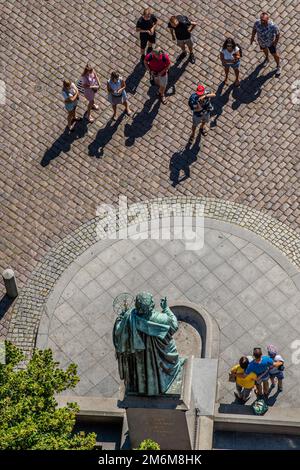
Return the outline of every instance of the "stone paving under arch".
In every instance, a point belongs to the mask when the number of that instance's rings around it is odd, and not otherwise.
[[[50,346],[54,351],[55,356],[64,366],[73,361],[78,363],[81,381],[76,390],[79,395],[117,396],[119,383],[111,338],[113,318],[112,303],[114,296],[125,291],[135,293],[140,290],[149,290],[153,292],[157,303],[162,295],[168,295],[171,304],[176,304],[176,299],[183,299],[203,306],[217,322],[220,328],[220,349],[218,398],[220,402],[232,402],[232,385],[227,382],[227,371],[241,354],[249,354],[254,345],[265,345],[270,342],[277,344],[286,360],[285,392],[277,399],[276,406],[300,407],[299,389],[300,379],[299,367],[291,363],[291,343],[300,337],[299,306],[299,269],[270,244],[254,233],[236,225],[211,218],[205,218],[205,246],[200,253],[186,252],[184,243],[179,240],[174,241],[138,240],[102,241],[92,244],[58,276],[51,294],[45,302],[47,306],[41,319],[36,344],[41,347]],[[61,245],[60,252],[65,251]]]

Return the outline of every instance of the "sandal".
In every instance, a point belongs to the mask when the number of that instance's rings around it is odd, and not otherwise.
[[[99,106],[95,104],[92,106],[92,109],[97,110],[99,109]]]
[[[89,118],[88,121],[88,123],[93,123],[94,122],[94,118]]]
[[[208,134],[208,130],[204,129],[202,129],[201,132],[203,136],[206,136]]]

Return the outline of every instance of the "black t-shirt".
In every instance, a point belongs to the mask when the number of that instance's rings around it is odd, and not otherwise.
[[[191,23],[187,17],[185,16],[178,15],[177,18],[179,22],[179,24],[175,27],[173,27],[169,21],[168,26],[168,28],[173,29],[177,40],[186,40],[191,38],[191,34],[188,30],[188,29],[191,25]]]
[[[146,20],[142,17],[141,16],[137,22],[136,27],[141,29],[143,30],[147,30],[149,31],[157,22],[157,18],[152,14],[149,20]],[[142,32],[141,34],[143,34]]]

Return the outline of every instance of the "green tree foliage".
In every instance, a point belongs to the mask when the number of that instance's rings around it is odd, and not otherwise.
[[[16,368],[24,358],[23,353],[10,342],[6,342],[6,359],[5,364],[0,364],[0,449],[15,450],[48,450],[69,449],[88,450],[93,449],[96,437],[94,433],[87,434],[83,433],[72,434],[75,423],[75,417],[79,409],[77,403],[68,403],[66,407],[58,408],[54,395],[67,389],[75,387],[79,380],[77,373],[77,366],[73,364],[69,365],[67,369],[63,370],[59,367],[59,363],[54,361],[51,349],[35,350],[32,357],[24,368]]]
[[[159,444],[154,441],[150,439],[146,439],[142,441],[137,449],[138,450],[160,450],[160,448]]]

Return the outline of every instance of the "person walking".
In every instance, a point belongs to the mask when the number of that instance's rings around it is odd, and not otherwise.
[[[279,354],[277,349],[275,346],[270,344],[267,347],[268,356],[272,359],[273,359],[275,363],[279,364],[278,367],[272,367],[269,369],[269,373],[270,381],[271,381],[270,390],[274,388],[275,386],[275,380],[277,377],[278,387],[278,392],[282,392],[283,388],[283,382],[284,376],[283,372],[284,368],[284,360],[280,354]]]
[[[185,16],[181,15],[173,16],[169,19],[168,27],[171,33],[171,36],[174,41],[177,40],[177,44],[181,49],[182,51],[178,59],[184,58],[187,54],[186,50],[186,46],[188,47],[190,55],[189,60],[193,65],[195,62],[195,58],[193,50],[193,40],[191,32],[197,24],[196,22],[192,22]]]
[[[253,44],[256,34],[257,36],[257,41],[261,49],[265,55],[265,59],[264,63],[269,63],[269,51],[273,57],[277,65],[276,73],[276,77],[279,77],[281,74],[280,57],[277,51],[277,46],[280,36],[280,32],[278,26],[274,22],[270,20],[268,13],[262,12],[259,19],[255,21],[251,37],[250,44]]]
[[[113,110],[113,120],[117,120],[117,104],[123,104],[125,108],[127,115],[131,115],[131,110],[130,112],[126,91],[126,82],[122,77],[119,72],[115,71],[111,73],[111,78],[107,81],[108,101],[112,104]]]
[[[69,80],[64,80],[63,83],[62,93],[64,100],[65,108],[68,113],[67,120],[67,126],[69,131],[73,131],[76,121],[80,119],[76,117],[76,109],[78,104],[79,98],[79,92],[75,84]]]
[[[151,52],[156,41],[156,28],[158,21],[156,17],[153,13],[151,8],[149,7],[144,9],[142,16],[139,19],[136,24],[136,31],[139,32],[140,38],[141,58],[141,62],[143,62],[145,58],[145,50],[148,44],[148,49],[147,53]]]
[[[241,49],[232,38],[227,38],[224,43],[220,51],[220,58],[225,71],[225,75],[224,84],[228,84],[228,76],[230,68],[232,68],[235,74],[235,80],[234,84],[237,88],[240,84],[239,76],[240,72],[239,72],[241,53]]]
[[[144,64],[146,68],[150,73],[150,81],[154,80],[154,82],[159,88],[158,94],[161,102],[165,105],[165,91],[167,86],[168,78],[168,71],[170,67],[171,63],[168,55],[159,48],[157,48],[150,53],[145,56]]]
[[[92,65],[88,63],[85,68],[82,74],[81,81],[82,86],[84,89],[84,95],[88,102],[88,106],[86,114],[87,119],[89,123],[95,122],[91,115],[91,109],[98,110],[99,106],[95,104],[95,95],[99,88],[100,82],[96,73]]]
[[[196,127],[200,125],[200,131],[203,135],[207,135],[208,131],[206,126],[210,119],[211,113],[213,107],[211,103],[211,99],[215,97],[215,93],[211,92],[209,88],[204,87],[203,85],[199,84],[196,90],[196,92],[191,95],[189,99],[189,106],[193,112],[193,116],[192,133],[189,139],[190,145],[193,141],[195,136]]]

